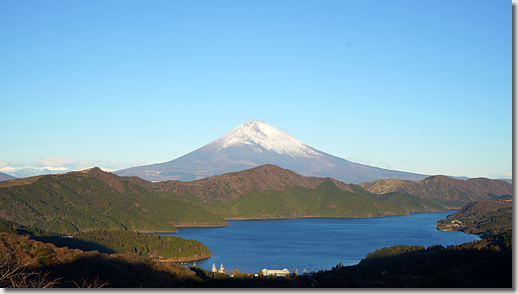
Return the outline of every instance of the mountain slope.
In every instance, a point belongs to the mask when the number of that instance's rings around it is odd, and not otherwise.
[[[80,172],[72,172],[61,175],[49,175],[1,182],[0,189],[0,218],[15,222],[21,225],[33,227],[47,231],[68,233],[96,229],[125,229],[141,231],[155,231],[172,232],[177,230],[175,226],[190,225],[219,226],[228,225],[222,218],[184,201],[177,200],[169,193],[163,193],[153,192],[144,188],[146,184],[152,184],[137,178],[126,179],[102,171],[96,168]]]
[[[393,192],[406,193],[416,195],[424,199],[428,199],[451,208],[459,208],[472,201],[479,200],[487,200],[500,197],[513,195],[513,189],[512,185],[505,181],[480,178],[465,180],[459,180],[444,176],[432,176],[420,181],[408,181],[397,179],[390,179],[360,184],[359,186],[363,188],[367,191],[374,194],[383,194]]]
[[[3,181],[15,179],[17,178],[3,173],[0,173],[0,181]]]
[[[512,231],[513,223],[513,207],[512,198],[504,198],[489,200],[481,200],[470,202],[455,213],[449,215],[444,219],[438,221],[436,226],[438,230],[457,231],[461,231],[465,233],[481,235],[484,238],[492,237],[507,231]]]
[[[375,217],[389,215],[403,215],[412,212],[446,211],[464,201],[498,197],[501,192],[506,193],[513,189],[508,182],[480,179],[466,181],[437,176],[409,185],[412,189],[398,191],[394,188],[386,193],[380,193],[371,187],[383,187],[383,181],[361,185],[346,184],[331,178],[306,177],[289,170],[272,165],[264,165],[247,170],[220,175],[190,182],[173,181],[153,183],[136,177],[121,177],[111,173],[104,172],[98,168],[58,175],[48,175],[0,182],[0,218],[51,232],[72,232],[96,229],[125,229],[143,231],[174,231],[176,226],[221,226],[228,225],[222,218],[285,218],[308,217]]]
[[[190,182],[172,181],[153,183],[155,191],[159,192],[164,191],[179,195],[186,192],[191,193],[195,200],[201,203],[210,205],[215,201],[229,202],[234,201],[252,192],[270,193],[279,192],[279,196],[291,187],[315,189],[324,182],[329,180],[338,188],[343,191],[373,197],[403,206],[410,212],[416,212],[439,211],[445,207],[452,209],[459,208],[471,201],[489,199],[513,194],[513,186],[504,181],[485,179],[456,180],[445,176],[434,176],[418,182],[395,179],[384,180],[356,185],[352,184],[347,184],[331,178],[306,177],[287,169],[272,165],[263,165],[246,170],[219,175]]]
[[[156,192],[169,192],[176,195],[181,195],[180,199],[201,207],[217,215],[227,218],[250,218],[254,219],[271,218],[324,217],[348,217],[353,218],[376,217],[391,215],[405,215],[411,212],[427,212],[448,211],[445,207],[420,198],[414,195],[401,195],[397,197],[379,197],[366,191],[358,186],[341,182],[331,178],[306,177],[289,170],[272,165],[264,165],[247,170],[229,173],[189,182],[173,181],[153,183]]]
[[[336,186],[345,191],[353,192],[351,185],[328,178],[306,177],[292,171],[277,166],[268,164],[242,171],[228,173],[198,180],[189,182],[176,181],[158,182],[154,186],[157,191],[167,191],[179,195],[186,191],[194,194],[205,202],[210,203],[215,200],[227,201],[231,201],[247,194],[253,191],[258,191],[263,192],[267,190],[276,191],[282,191],[289,186],[297,186],[306,188],[315,189],[324,181],[328,179],[332,181]]]
[[[191,182],[181,182],[177,181],[152,183],[136,177],[121,177],[111,173],[104,172],[98,168],[58,175],[47,175],[0,182],[0,218],[25,226],[51,232],[69,233],[99,229],[123,229],[142,231],[175,231],[175,226],[220,226],[229,225],[221,218],[282,218],[305,217],[376,217],[388,215],[404,215],[414,211],[422,212],[447,210],[440,205],[431,210],[433,203],[427,203],[423,206],[405,196],[396,201],[392,198],[386,201],[367,192],[358,186],[343,183],[330,178],[305,177],[294,172],[271,165],[265,165],[248,170],[216,176]]]
[[[358,183],[390,178],[399,178],[409,180],[418,180],[425,179],[425,175],[416,174],[384,169],[355,163],[326,153],[316,149],[300,141],[266,122],[258,121],[247,121],[216,140],[194,151],[169,162],[130,168],[114,173],[123,176],[137,176],[150,181],[158,181],[175,180],[188,181],[225,173],[243,170],[266,164],[273,164],[296,172],[306,176],[329,177],[348,183]]]
[[[60,174],[68,172],[72,171],[71,170],[64,168],[43,168],[39,169],[29,168],[22,168],[24,169],[13,170],[8,172],[9,175],[15,177],[22,178],[51,174]]]
[[[329,179],[323,181],[316,189],[304,188],[296,186],[286,187],[285,191],[276,191],[268,190],[263,192],[255,191],[248,193],[242,197],[228,202],[216,201],[211,203],[212,210],[213,212],[226,218],[250,218],[254,219],[271,218],[325,217],[367,218],[372,217],[379,217],[391,215],[406,215],[410,212],[399,204],[381,200],[375,197],[353,193],[348,191],[344,191],[335,186],[333,182]],[[438,211],[447,211],[443,206]]]

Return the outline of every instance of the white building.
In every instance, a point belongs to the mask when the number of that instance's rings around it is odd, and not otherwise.
[[[273,275],[277,277],[284,277],[288,274],[290,274],[290,272],[285,268],[282,270],[273,270],[263,269],[262,272],[263,276]]]

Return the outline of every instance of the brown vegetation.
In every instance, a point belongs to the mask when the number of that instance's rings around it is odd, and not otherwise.
[[[32,240],[25,236],[16,235],[4,233],[0,233],[0,287],[7,288],[74,288],[79,287],[84,288],[115,287],[119,288],[132,287],[174,287],[185,286],[188,280],[195,275],[190,269],[172,262],[161,262],[148,258],[140,257],[132,253],[120,254],[107,254],[96,251],[84,251],[77,249],[70,249],[66,247],[57,247],[52,244]]]
[[[470,234],[477,234],[484,238],[490,237],[507,231],[512,230],[512,216],[513,212],[512,205],[512,198],[508,197],[508,198],[489,200],[484,200],[474,201],[465,205],[462,209],[448,216],[444,219],[438,221],[436,226],[438,230],[453,231],[461,231]]]
[[[497,211],[500,209],[512,209],[513,204],[512,203],[512,198],[503,198],[505,199],[487,200],[482,200],[474,201],[464,206],[463,208],[452,214],[447,216],[447,219],[452,219],[473,218],[490,212]]]
[[[390,179],[360,184],[360,186],[369,192],[375,194],[382,194],[392,192],[396,192],[412,194],[420,197],[424,199],[439,199],[446,202],[459,203],[457,204],[448,208],[459,208],[464,204],[477,200],[487,200],[491,199],[491,195],[498,197],[513,195],[513,186],[508,182],[483,178],[478,178],[466,180],[461,180],[455,179],[445,176],[432,176],[420,181],[411,181],[396,179]]]
[[[234,200],[255,190],[262,192],[267,190],[278,191],[284,190],[286,186],[295,186],[314,189],[328,178],[306,177],[290,170],[273,165],[268,164],[242,171],[228,173],[190,182],[172,181],[154,183],[156,191],[167,191],[179,195],[183,195],[184,191],[188,191],[201,198],[206,203],[210,203],[215,200],[230,201]],[[345,191],[354,192],[349,185],[334,179],[331,179],[336,186]]]

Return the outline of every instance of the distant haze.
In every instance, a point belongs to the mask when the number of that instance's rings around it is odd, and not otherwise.
[[[196,150],[176,159],[164,163],[128,168],[114,173],[123,176],[137,176],[150,181],[158,181],[175,180],[188,181],[224,173],[243,170],[264,164],[273,164],[296,172],[306,176],[331,177],[347,183],[361,183],[390,178],[396,178],[408,180],[423,180],[426,175],[403,172],[379,168],[356,163],[325,153],[306,144],[275,127],[263,121],[246,121],[218,139]]]

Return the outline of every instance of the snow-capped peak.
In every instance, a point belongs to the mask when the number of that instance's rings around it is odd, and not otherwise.
[[[223,136],[207,145],[206,147],[217,150],[221,150],[232,146],[238,144],[257,145],[269,151],[275,152],[280,154],[287,155],[294,157],[305,157],[309,156],[313,157],[319,155],[317,151],[309,146],[275,127],[263,121],[246,121]]]

